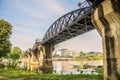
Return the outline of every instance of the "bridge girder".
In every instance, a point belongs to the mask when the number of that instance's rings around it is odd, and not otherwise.
[[[91,21],[91,14],[92,8],[86,1],[81,8],[70,12],[64,15],[54,22],[48,30],[45,35],[42,41],[42,44],[54,44],[54,45],[61,42],[71,38],[79,35],[92,30],[94,29],[93,25]]]

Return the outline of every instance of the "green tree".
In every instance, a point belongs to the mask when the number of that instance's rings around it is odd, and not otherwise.
[[[11,29],[12,31],[12,25],[6,21],[2,19],[1,21],[0,19],[0,58],[3,57],[4,57],[9,53],[10,53],[11,48],[11,44],[9,40],[11,33],[12,35]]]
[[[80,59],[79,55],[78,57],[77,55],[75,58],[76,61],[79,61]]]
[[[11,49],[11,53],[7,55],[8,60],[9,60],[7,64],[8,68],[16,68],[16,66],[20,63],[22,62],[19,60],[21,55],[22,55],[22,50],[18,47],[14,47]]]
[[[80,51],[80,57],[83,57],[85,53],[82,51]]]
[[[18,47],[16,46],[11,49],[11,54],[22,54],[22,50]]]

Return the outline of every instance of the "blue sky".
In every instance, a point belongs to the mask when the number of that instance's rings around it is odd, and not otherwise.
[[[10,40],[13,46],[18,46],[23,50],[25,50],[32,47],[33,44],[37,38],[42,39],[45,33],[52,23],[60,17],[66,13],[76,9],[78,8],[77,3],[83,0],[0,0],[0,19],[4,19],[11,23],[13,27],[12,34]],[[67,41],[61,43],[56,46],[59,46],[56,50],[63,48],[66,48],[75,50],[80,51],[78,50],[89,51],[102,51],[102,47],[101,38],[97,32],[97,31],[94,30],[86,34],[79,36]],[[72,47],[71,45],[72,43]]]

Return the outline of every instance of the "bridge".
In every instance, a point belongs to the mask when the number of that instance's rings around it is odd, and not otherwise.
[[[82,3],[79,9],[72,11],[64,15],[54,22],[50,27],[44,36],[43,41],[42,39],[42,44],[53,44],[53,45],[61,42],[71,38],[79,35],[92,30],[94,29],[94,27],[91,21],[91,12],[93,8],[92,9],[92,4],[90,4],[90,3],[86,1]]]
[[[55,21],[50,27],[45,34],[43,40],[42,39],[42,44],[52,44],[54,45],[66,40],[71,38],[82,34],[92,30],[95,29],[91,20],[91,14],[94,9],[97,5],[103,1],[104,0],[94,1],[91,0],[91,2],[88,0],[84,1],[83,3],[79,3],[80,8],[76,10],[70,12],[64,15]]]
[[[97,29],[97,30],[101,36],[103,41],[104,62],[104,80],[110,79],[111,80],[116,80],[117,76],[114,74],[120,74],[120,64],[119,66],[120,60],[120,5],[120,1],[118,0],[87,0],[80,4],[79,3],[80,8],[76,10],[70,12],[64,15],[55,21],[50,27],[45,34],[43,39],[39,48],[42,53],[44,53],[43,60],[43,66],[39,68],[42,70],[43,70],[43,68],[47,70],[47,69],[52,70],[52,54],[51,54],[54,49],[54,45],[69,39],[87,32],[93,30],[93,29]]]

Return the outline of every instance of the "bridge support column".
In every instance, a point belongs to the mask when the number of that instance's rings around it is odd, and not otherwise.
[[[120,80],[120,78],[117,76],[120,76],[120,1],[118,0],[105,0],[94,12],[92,16],[92,21],[94,25],[102,37],[103,44],[104,60],[104,80]]]
[[[44,47],[44,53],[45,53],[43,61],[43,66],[40,67],[40,69],[42,72],[43,73],[52,73],[53,69],[52,58],[52,53],[54,49],[54,46],[52,45],[43,45]]]

